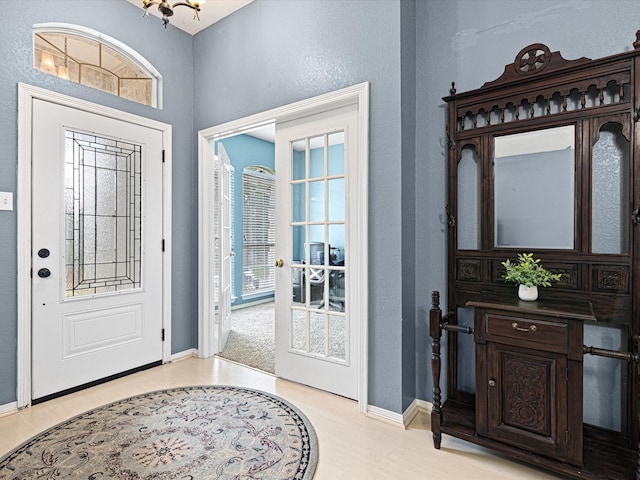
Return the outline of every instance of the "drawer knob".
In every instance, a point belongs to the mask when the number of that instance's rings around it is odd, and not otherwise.
[[[517,322],[513,322],[512,325],[513,328],[518,331],[525,332],[535,332],[537,329],[536,325],[531,325],[527,328],[523,328],[519,326]]]

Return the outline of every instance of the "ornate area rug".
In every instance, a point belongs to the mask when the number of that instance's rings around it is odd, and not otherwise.
[[[275,396],[255,390],[226,386],[199,386],[177,388],[138,395],[86,412],[41,433],[0,459],[0,480],[69,479],[103,480],[110,479],[151,480],[199,480],[210,479],[231,480],[312,479],[317,463],[318,448],[316,435],[308,419],[294,406]]]

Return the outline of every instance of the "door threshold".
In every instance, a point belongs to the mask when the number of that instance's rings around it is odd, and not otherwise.
[[[32,400],[31,405],[35,405],[73,393],[93,387],[123,377],[158,366],[162,365],[162,360],[157,361],[138,367],[90,382],[74,387],[67,389]]]

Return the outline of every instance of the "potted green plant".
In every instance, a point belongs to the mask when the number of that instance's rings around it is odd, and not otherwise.
[[[540,259],[535,259],[532,253],[519,253],[517,262],[512,264],[509,259],[501,263],[506,268],[506,273],[503,277],[505,281],[512,282],[519,285],[518,294],[520,299],[528,301],[535,301],[538,297],[538,286],[546,287],[551,286],[552,282],[557,281],[562,277],[562,273],[552,273],[545,269],[540,263]]]

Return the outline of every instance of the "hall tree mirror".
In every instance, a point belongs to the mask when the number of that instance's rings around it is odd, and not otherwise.
[[[494,449],[506,455],[573,478],[610,479],[638,479],[638,345],[640,296],[637,292],[639,236],[635,234],[640,217],[640,191],[633,180],[640,157],[637,137],[640,105],[633,105],[640,85],[640,42],[634,50],[602,59],[566,60],[543,44],[530,45],[519,52],[500,77],[471,92],[458,93],[452,83],[448,104],[447,134],[448,182],[448,273],[446,307],[440,305],[440,292],[433,292],[429,326],[432,343],[433,402],[432,429],[436,449],[445,433]],[[504,260],[515,260],[519,253],[533,253],[549,271],[562,274],[559,282],[542,290],[537,301],[527,302],[517,299],[517,287],[504,282]]]
[[[574,249],[574,190],[575,152],[574,148],[575,130],[572,125],[494,137],[493,167],[494,171],[494,198],[495,226],[494,243],[496,247],[527,249],[538,248]]]

